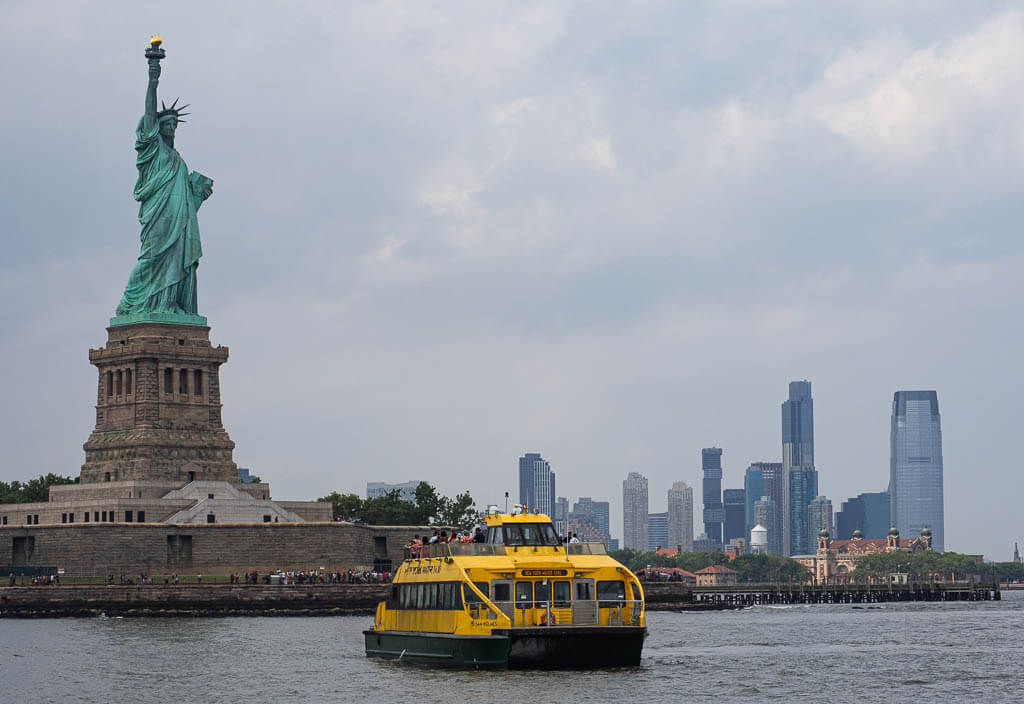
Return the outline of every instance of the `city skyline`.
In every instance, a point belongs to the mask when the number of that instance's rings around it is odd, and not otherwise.
[[[942,403],[945,549],[1007,557],[1023,535],[1014,508],[1024,481],[1013,469],[1021,371],[1016,360],[1024,283],[1016,273],[1024,259],[1020,110],[1024,102],[1024,14],[1007,4],[938,2],[928,5],[720,5],[705,13],[681,4],[626,6],[591,4],[312,5],[306,13],[241,3],[144,7],[115,0],[88,9],[12,3],[0,28],[0,59],[20,69],[0,76],[9,109],[0,141],[8,176],[0,195],[6,253],[0,264],[4,403],[0,480],[80,474],[83,440],[95,424],[95,380],[86,350],[99,347],[138,250],[134,133],[141,111],[138,57],[155,31],[165,38],[165,92],[193,105],[175,141],[194,169],[215,179],[216,196],[203,206],[203,259],[198,275],[200,311],[232,358],[220,379],[236,462],[272,484],[280,500],[305,500],[337,491],[362,495],[367,481],[425,478],[446,496],[469,490],[481,506],[517,495],[510,459],[536,449],[557,469],[559,494],[609,500],[613,533],[620,533],[622,477],[634,470],[649,478],[651,513],[662,512],[671,483],[683,480],[701,494],[697,451],[711,443],[726,450],[724,488],[739,488],[750,462],[780,462],[779,408],[790,380],[813,380],[818,491],[834,502],[887,488],[890,475],[890,411],[895,390],[934,389]],[[234,119],[241,105],[273,95],[257,125]],[[67,105],[91,105],[88,131],[72,125]]]

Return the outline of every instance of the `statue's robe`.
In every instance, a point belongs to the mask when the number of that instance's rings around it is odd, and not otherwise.
[[[154,119],[152,128],[147,129],[143,118],[138,125],[136,143],[138,178],[133,196],[140,202],[139,218],[141,225],[141,251],[117,310],[118,315],[157,312],[197,314],[196,270],[202,253],[197,216],[197,203],[201,201],[194,195],[186,164],[176,150],[165,142],[159,133],[159,121]]]

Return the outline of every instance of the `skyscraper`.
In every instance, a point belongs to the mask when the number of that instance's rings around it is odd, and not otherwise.
[[[674,482],[668,492],[668,543],[665,547],[679,547],[682,552],[690,552],[693,548],[693,490],[684,482]]]
[[[527,453],[519,459],[519,503],[527,506],[529,510],[544,513],[551,517],[555,516],[555,473],[551,471],[549,463],[536,453]]]
[[[702,448],[703,492],[703,513],[704,533],[707,538],[718,545],[722,544],[722,527],[724,520],[724,512],[722,503],[721,488],[722,471],[721,460],[722,448]]]
[[[780,554],[780,549],[781,537],[778,532],[777,508],[776,503],[770,496],[763,496],[755,502],[755,526],[759,525],[765,528],[767,532],[767,552],[773,554]],[[776,532],[773,532],[772,526],[776,526]]]
[[[623,547],[643,551],[647,550],[648,534],[648,482],[646,478],[637,472],[630,472],[623,482]]]
[[[745,523],[746,506],[744,489],[724,489],[723,496],[724,522],[723,527],[723,543],[727,545],[731,539],[742,538],[749,544]]]
[[[551,515],[556,531],[561,535],[565,535],[566,526],[565,525],[568,519],[569,508],[568,499],[565,497],[557,497],[555,501],[554,513]]]
[[[843,539],[850,539],[855,530],[860,530],[864,539],[881,539],[885,538],[891,525],[891,509],[889,492],[873,492],[860,494],[843,502],[840,511],[835,513],[836,538]]]
[[[897,391],[894,395],[891,423],[890,496],[891,502],[891,522],[904,536],[917,535],[926,527],[931,530],[933,550],[944,551],[944,522],[943,469],[940,419],[936,391]]]
[[[573,505],[572,511],[569,515],[569,519],[587,522],[593,525],[605,536],[605,540],[610,540],[610,534],[609,501],[595,501],[589,497],[581,497]]]
[[[811,531],[808,521],[808,509],[811,503],[818,494],[818,473],[812,468],[796,467],[788,473],[789,484],[790,532],[789,555],[805,555],[813,551],[816,545],[817,533]]]
[[[747,471],[751,474],[750,478],[751,488],[747,490],[746,500],[751,521],[750,530],[755,525],[760,524],[768,530],[768,552],[775,554],[781,554],[782,548],[782,520],[780,508],[783,504],[783,500],[785,483],[782,463],[762,462],[756,462],[751,464]],[[770,514],[771,520],[767,522],[757,519],[755,512],[756,502],[763,497],[767,497],[773,501]],[[756,485],[759,481],[760,493],[756,493]]]
[[[781,518],[783,539],[782,546],[785,554],[802,554],[806,552],[811,541],[807,534],[806,517],[807,506],[817,494],[817,475],[814,462],[813,402],[810,381],[793,381],[789,385],[789,399],[782,404],[782,429],[784,486]]]
[[[647,550],[652,551],[660,547],[667,547],[668,539],[668,512],[648,513],[648,531]]]
[[[817,496],[810,503],[808,507],[808,532],[816,538],[822,529],[827,530],[831,536],[835,532],[833,526],[833,509],[831,500],[823,496]]]
[[[752,463],[745,472],[744,477],[745,505],[745,513],[744,522],[748,540],[750,536],[750,532],[756,524],[754,518],[754,504],[763,494],[763,473],[759,463]]]

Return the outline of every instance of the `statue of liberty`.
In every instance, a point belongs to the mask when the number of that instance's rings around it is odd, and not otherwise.
[[[201,249],[197,210],[212,193],[212,180],[196,172],[189,172],[184,161],[174,147],[175,132],[188,105],[177,107],[177,99],[169,108],[161,102],[161,110],[157,110],[157,89],[161,70],[160,61],[166,56],[159,37],[155,36],[146,52],[149,68],[149,79],[144,112],[136,130],[136,143],[138,176],[133,197],[140,202],[141,251],[110,325],[119,325],[144,321],[205,325],[206,319],[198,315],[196,275]]]

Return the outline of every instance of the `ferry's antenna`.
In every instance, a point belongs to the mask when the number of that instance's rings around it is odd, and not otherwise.
[[[507,490],[505,493],[505,513],[507,514],[509,510],[508,504],[509,502],[509,493]]]

